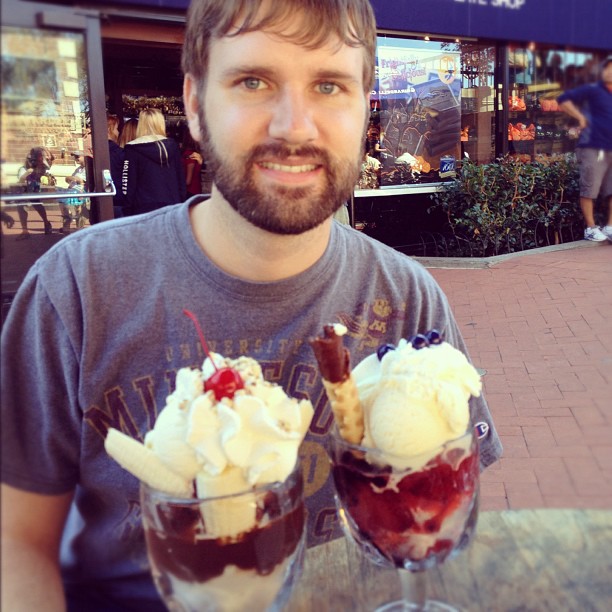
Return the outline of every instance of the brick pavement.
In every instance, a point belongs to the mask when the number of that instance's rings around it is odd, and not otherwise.
[[[483,380],[487,399],[505,449],[502,459],[484,472],[482,480],[481,497],[483,510],[553,507],[612,509],[612,245],[581,242],[566,250],[536,250],[503,260],[488,268],[438,269],[432,261],[424,262],[447,293],[475,365],[487,371]]]

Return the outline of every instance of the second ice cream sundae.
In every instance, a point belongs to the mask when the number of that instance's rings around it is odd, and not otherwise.
[[[340,442],[332,445],[333,474],[339,498],[359,538],[372,544],[384,558],[401,567],[418,566],[431,558],[441,561],[455,548],[469,523],[475,521],[475,494],[478,484],[479,465],[477,443],[470,429],[469,398],[481,394],[480,376],[463,354],[444,341],[440,333],[435,330],[399,342],[397,346],[385,344],[350,371],[348,350],[343,345],[344,326],[327,325],[322,336],[311,341],[335,418]]]

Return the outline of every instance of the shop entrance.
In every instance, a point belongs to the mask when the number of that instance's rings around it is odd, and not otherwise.
[[[185,119],[182,98],[182,74],[180,66],[181,47],[176,45],[159,45],[145,41],[134,43],[112,40],[103,40],[103,51],[104,78],[108,112],[118,115],[121,122],[120,127],[128,120],[137,119],[140,111],[149,107],[155,107],[162,111],[166,119],[168,135],[180,141],[180,133],[185,124]]]
[[[107,181],[109,164],[103,89],[101,75],[99,14],[84,10],[78,13],[64,7],[13,0],[4,0],[2,10],[2,99],[1,178],[3,234],[2,239],[2,316],[7,312],[13,297],[28,270],[38,257],[66,235],[98,221],[112,218],[112,202],[113,186]]]
[[[175,22],[150,22],[129,21],[113,16],[103,22],[102,43],[106,108],[119,119],[120,139],[119,144],[123,147],[136,136],[135,131],[140,111],[149,108],[159,109],[165,118],[166,136],[176,141],[184,156],[186,178],[188,182],[188,193],[210,193],[211,181],[205,162],[199,154],[199,145],[190,138],[182,98],[183,77],[181,67],[181,56],[184,31],[184,22],[178,18]],[[191,160],[189,150],[197,157],[197,161]]]

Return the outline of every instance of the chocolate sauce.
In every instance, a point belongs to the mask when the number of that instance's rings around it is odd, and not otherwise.
[[[237,538],[206,538],[197,532],[200,516],[198,510],[162,504],[158,504],[158,518],[165,528],[162,533],[148,525],[144,529],[152,562],[158,572],[172,574],[181,580],[189,582],[203,582],[221,575],[227,566],[234,565],[243,570],[254,570],[261,575],[267,575],[296,549],[304,531],[304,504],[299,500],[300,483],[291,490],[291,510],[282,515],[281,510],[282,503],[273,492],[268,494],[259,515],[265,515],[270,520],[265,525],[240,534]]]

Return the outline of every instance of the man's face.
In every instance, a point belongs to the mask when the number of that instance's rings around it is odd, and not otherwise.
[[[611,62],[607,64],[607,65],[602,71],[602,81],[608,85],[612,85],[612,62]]]
[[[194,98],[205,159],[213,174],[215,186],[233,208],[257,227],[277,234],[298,234],[313,228],[325,220],[349,198],[358,177],[361,159],[368,101],[363,84],[363,50],[334,44],[312,51],[260,31],[214,41],[211,45],[208,78],[201,97]]]

